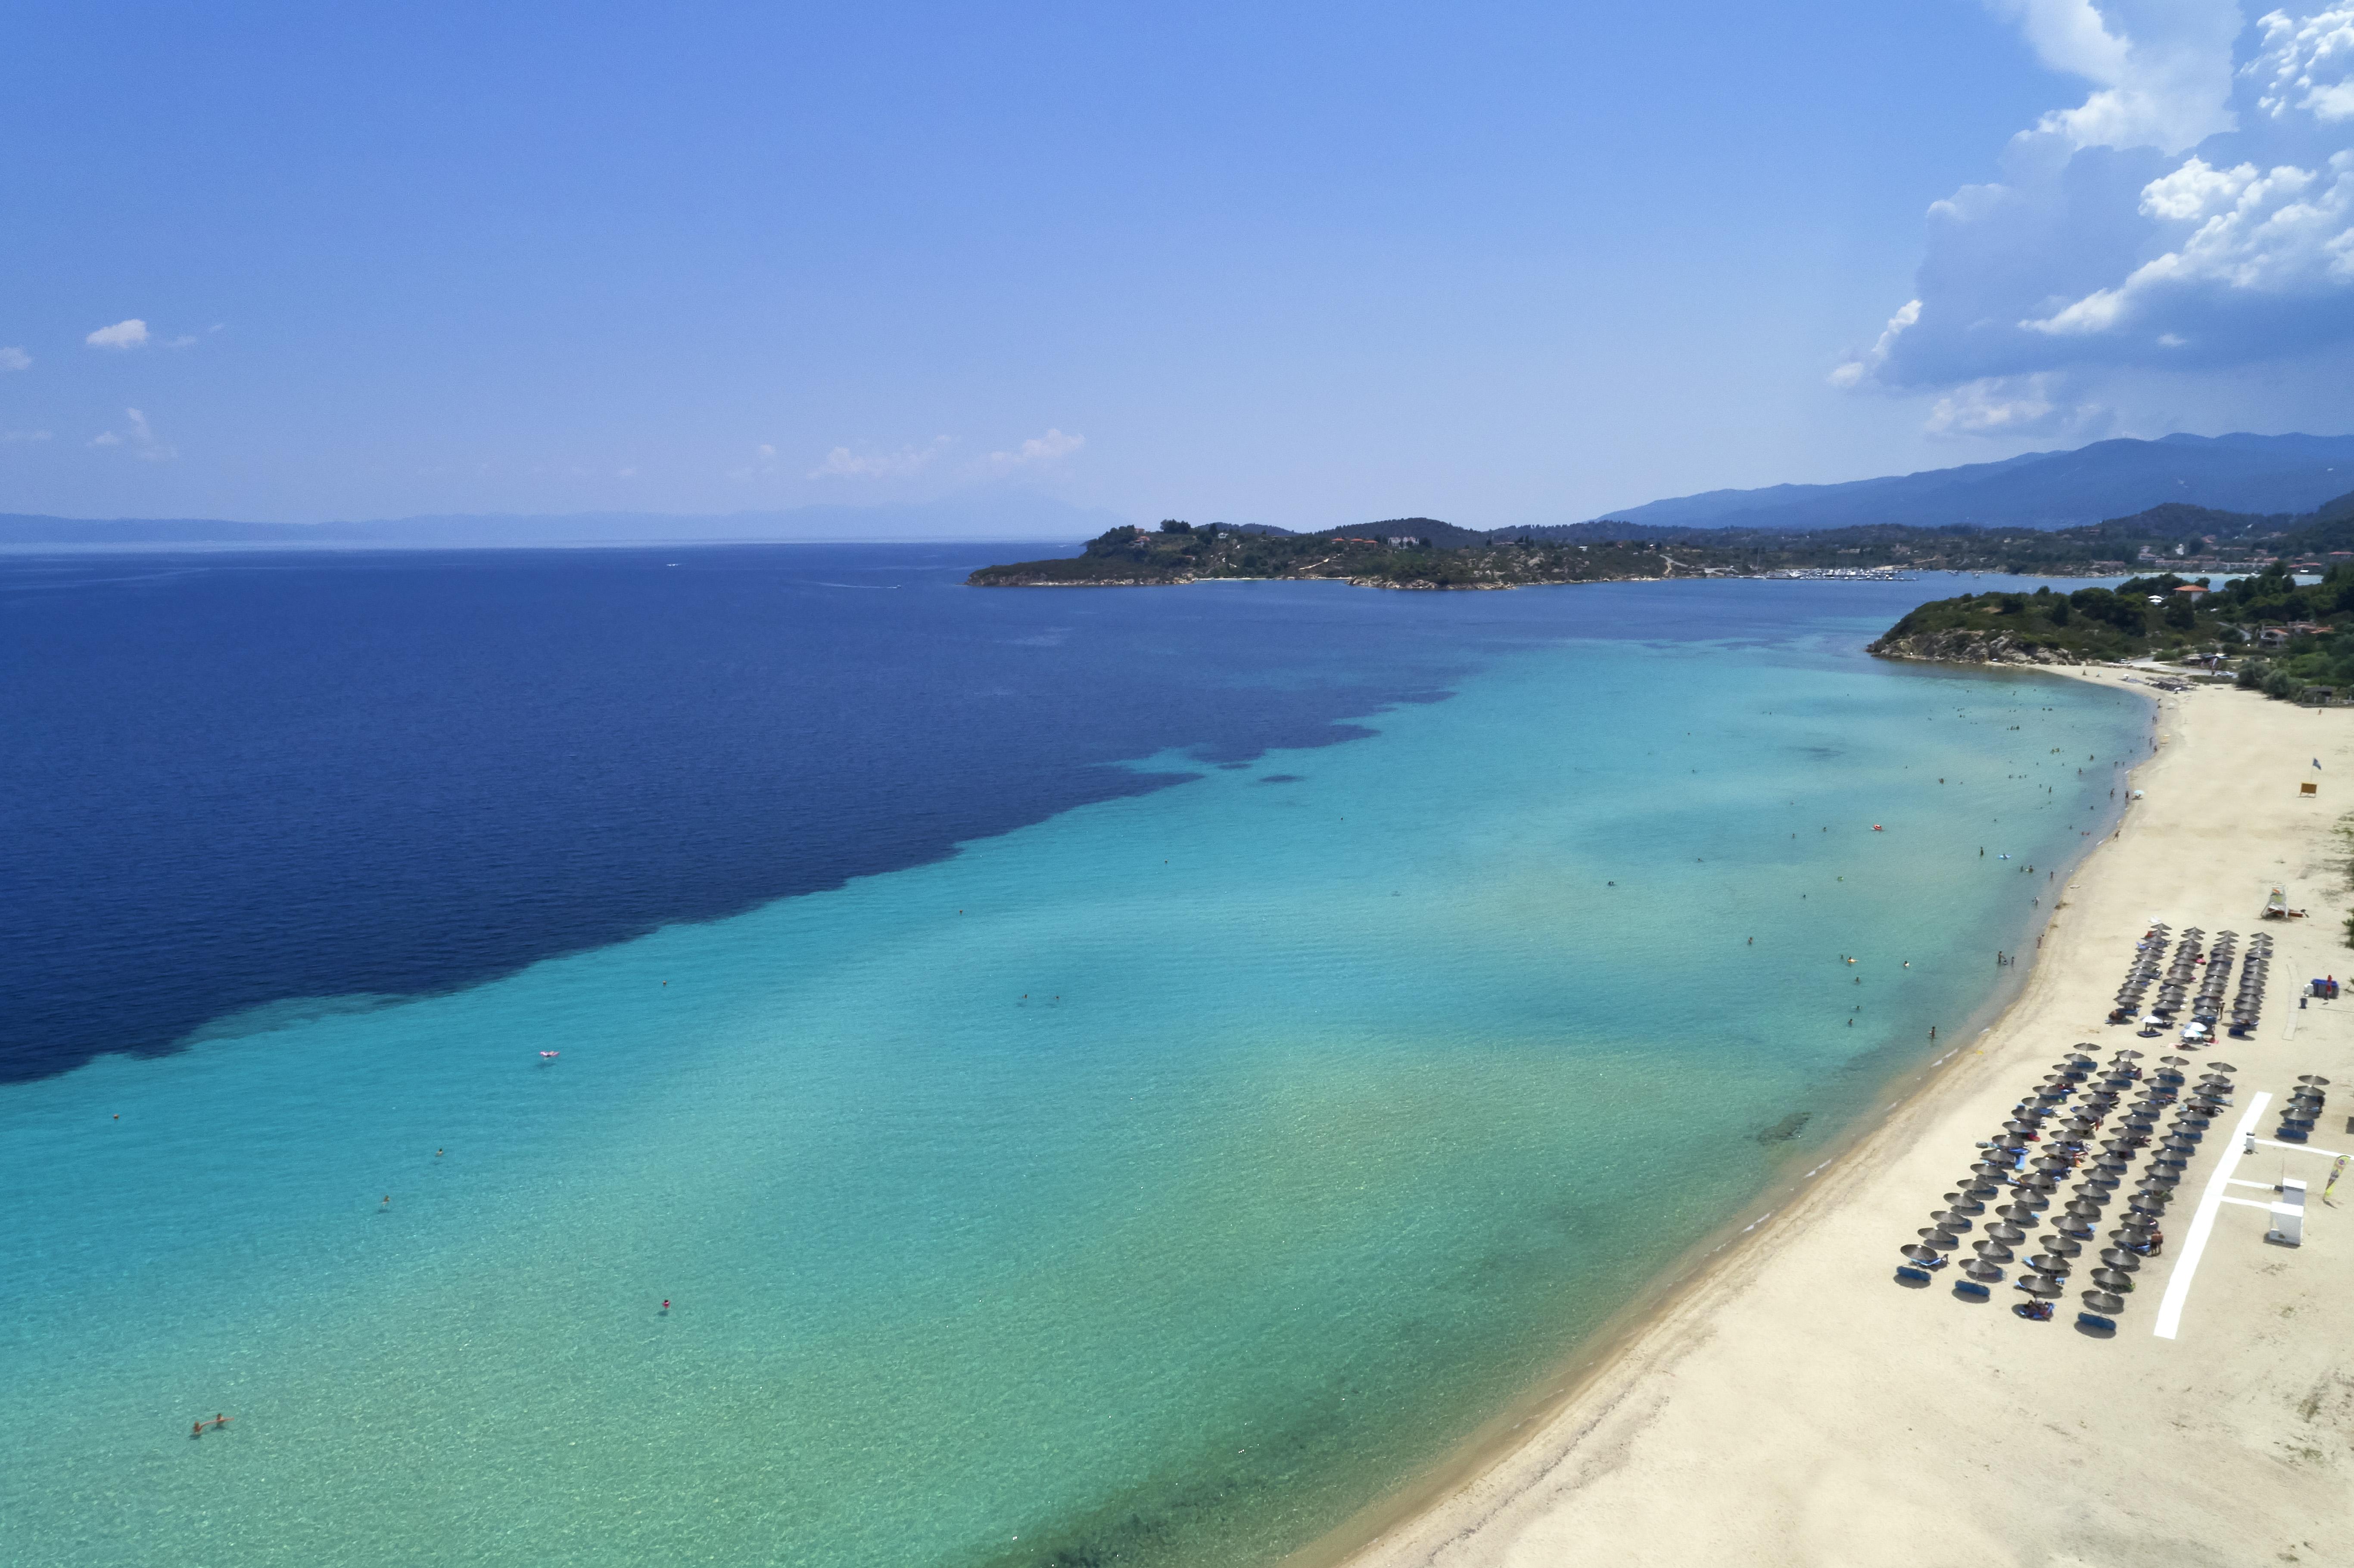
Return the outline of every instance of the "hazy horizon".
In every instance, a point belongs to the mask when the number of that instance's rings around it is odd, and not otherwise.
[[[1169,16],[1050,5],[985,17],[932,4],[807,14],[723,6],[684,22],[606,11],[315,10],[20,7],[5,26],[19,84],[0,116],[23,148],[0,178],[21,242],[0,262],[0,513],[271,521],[610,511],[716,515],[821,505],[1055,502],[1145,521],[1169,514],[1307,528],[1406,514],[1519,525],[1582,521],[1665,496],[1912,472],[2124,436],[2338,429],[2354,291],[2354,7],[2311,2],[2270,12],[2210,0],[1991,0],[1898,9],[1842,0],[1792,15],[1721,5],[1618,15],[1487,5],[1428,14],[1213,6]]]

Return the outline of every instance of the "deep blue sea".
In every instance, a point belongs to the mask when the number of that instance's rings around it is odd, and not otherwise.
[[[2137,699],[2061,679],[1881,664],[1860,645],[1943,584],[1691,582],[1442,595],[1259,582],[1161,590],[968,590],[966,571],[1037,547],[965,546],[0,559],[0,1337],[17,1455],[0,1470],[0,1561],[62,1564],[1230,1564],[1271,1562],[1417,1475],[1545,1375],[1661,1270],[1805,1168],[1985,1009],[2062,867],[2101,830],[2150,726]]]

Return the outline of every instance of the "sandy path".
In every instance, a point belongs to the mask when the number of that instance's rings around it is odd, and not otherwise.
[[[2354,1563],[2354,1171],[2327,1208],[2317,1200],[2329,1159],[2264,1147],[2238,1162],[2228,1195],[2265,1202],[2284,1167],[2315,1193],[2302,1249],[2268,1245],[2258,1209],[2222,1205],[2172,1340],[2151,1331],[2196,1207],[2257,1093],[2281,1097],[2302,1072],[2337,1080],[2313,1145],[2354,1152],[2354,1000],[2298,1010],[2296,993],[2308,974],[2354,975],[2342,928],[2347,851],[2333,828],[2354,806],[2354,713],[2300,710],[2233,691],[2203,689],[2164,699],[2159,753],[2133,776],[2147,796],[2075,877],[2021,996],[1999,1022],[1767,1228],[1671,1305],[1527,1443],[1352,1558],[1352,1568],[1584,1564],[2099,1564]],[[1925,1290],[1893,1283],[1898,1255],[2017,1101],[2077,1041],[2161,1054],[2175,1047],[2102,1022],[2137,940],[2152,916],[2182,927],[2272,932],[2278,947],[2257,1035],[2190,1055],[2233,1062],[2240,1093],[2194,1157],[2166,1221],[2168,1254],[2144,1268],[2114,1340],[2077,1332],[2073,1287],[2050,1324],[2017,1319],[2008,1282],[1983,1306],[1956,1298],[1948,1268]],[[2275,883],[2311,919],[2267,923],[2255,916]]]

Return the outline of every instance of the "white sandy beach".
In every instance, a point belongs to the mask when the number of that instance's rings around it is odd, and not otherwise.
[[[1643,1327],[1527,1439],[1350,1559],[1354,1568],[1522,1568],[1562,1564],[2033,1564],[2066,1568],[2354,1562],[2354,1171],[2327,1207],[2318,1198],[2334,1153],[2354,1150],[2354,1000],[2297,1005],[2308,975],[2354,976],[2344,931],[2348,848],[2335,828],[2354,808],[2354,712],[2304,710],[2219,687],[2165,697],[2157,718],[2161,747],[2132,778],[2146,795],[2068,885],[2020,999],[1863,1141]],[[2022,1095],[2073,1045],[2102,1058],[2126,1045],[2156,1056],[2179,1047],[2103,1022],[2138,939],[2151,921],[2274,936],[2278,947],[2255,1035],[2183,1054],[2235,1064],[2238,1094],[2195,1153],[2164,1223],[2168,1246],[2142,1270],[2113,1339],[2078,1331],[2076,1278],[2051,1322],[2021,1320],[2008,1279],[1980,1306],[1956,1298],[1949,1267],[1926,1289],[1895,1283],[1899,1256]],[[2243,1146],[2237,1128],[2263,1094],[2277,1104],[2306,1072],[2336,1080],[2308,1150]],[[2264,1204],[2284,1171],[2312,1185],[2302,1247],[2267,1244]],[[2257,916],[2275,884],[2309,918],[2266,922]],[[2187,1285],[2175,1338],[2154,1332],[2179,1272]],[[2222,1198],[2202,1253],[2190,1245],[2195,1217],[2211,1191]],[[2253,1130],[2269,1140],[2278,1117],[2267,1111]]]

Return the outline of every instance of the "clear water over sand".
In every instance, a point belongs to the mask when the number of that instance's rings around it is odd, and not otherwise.
[[[1194,775],[1172,789],[1087,804],[934,862],[564,958],[441,997],[272,1004],[164,1059],[113,1058],[0,1092],[11,1209],[0,1234],[0,1337],[19,1453],[0,1473],[0,1557],[48,1563],[1246,1563],[1309,1540],[1446,1451],[1667,1263],[1875,1103],[1873,1092],[1981,1005],[2061,863],[2107,819],[2115,764],[2142,755],[2148,721],[2128,698],[2062,682],[1876,665],[1855,652],[1878,618],[1812,584],[1776,633],[1723,642],[1550,638],[1481,656],[1447,700],[1378,714],[1370,737],[1220,768],[1172,752],[1134,766]],[[1680,639],[1706,634],[1709,599],[1764,584],[1679,589]],[[1559,599],[1596,609],[1643,588],[1587,589]],[[189,1422],[220,1410],[232,1425],[192,1441]]]

